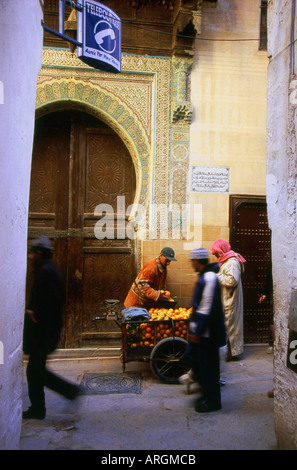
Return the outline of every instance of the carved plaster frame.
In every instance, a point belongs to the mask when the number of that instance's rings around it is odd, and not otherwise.
[[[147,204],[150,185],[151,165],[151,147],[147,136],[142,124],[132,110],[128,108],[124,102],[119,100],[116,96],[97,85],[75,79],[55,79],[46,80],[37,85],[36,106],[36,112],[38,117],[49,112],[49,106],[54,105],[69,105],[69,102],[81,105],[84,110],[104,121],[108,125],[118,134],[125,144],[129,151],[134,164],[136,175],[136,193],[134,202],[144,205]]]
[[[188,203],[189,143],[189,134],[192,112],[190,100],[190,75],[193,59],[128,55],[122,55],[122,71],[120,75],[109,74],[91,68],[81,62],[76,56],[65,49],[43,48],[43,66],[38,77],[36,106],[37,116],[48,111],[48,107],[74,104],[102,120],[114,130],[125,143],[131,155],[135,167],[137,183],[135,201],[135,208],[137,203],[146,206],[150,203],[167,207],[174,203],[183,204]],[[118,83],[118,88],[126,81],[140,84],[146,81],[151,88],[151,119],[146,119],[129,96],[124,97],[118,89],[110,84],[112,80]]]

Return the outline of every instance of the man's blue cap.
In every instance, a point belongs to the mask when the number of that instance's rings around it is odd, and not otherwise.
[[[165,257],[166,257],[167,260],[172,261],[178,261],[175,258],[175,253],[173,249],[169,247],[166,247],[161,250],[161,254]]]

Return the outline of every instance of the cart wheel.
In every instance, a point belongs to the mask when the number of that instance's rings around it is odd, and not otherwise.
[[[150,356],[150,366],[155,376],[165,382],[172,384],[177,384],[180,376],[186,373],[190,370],[190,367],[184,358],[185,349],[188,343],[185,339],[177,337],[168,337],[170,338],[165,338],[157,343],[153,349]]]

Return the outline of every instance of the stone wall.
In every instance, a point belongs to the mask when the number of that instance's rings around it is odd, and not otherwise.
[[[37,74],[41,65],[42,42],[43,32],[41,25],[42,12],[39,0],[27,0],[25,9],[23,0],[16,0],[12,2],[0,2],[0,60],[1,64],[0,77],[1,86],[0,117],[0,196],[1,204],[0,227],[0,296],[1,300],[0,313],[0,403],[0,449],[18,449],[21,424],[22,402],[22,338],[25,301],[25,287],[27,256],[27,234],[28,200],[30,177],[32,145],[34,126],[35,103]]]
[[[297,288],[297,275],[296,260],[297,256],[296,239],[297,226],[296,215],[297,190],[296,173],[296,102],[295,94],[296,86],[296,71],[290,58],[295,46],[290,46],[291,20],[291,9],[293,2],[286,0],[269,2],[268,21],[268,54],[270,58],[268,73],[267,168],[267,193],[269,222],[272,230],[272,248],[276,336],[275,343],[274,370],[275,384],[275,427],[277,439],[281,449],[297,449],[297,374],[287,367],[288,344],[289,332],[288,324],[292,291]],[[294,39],[296,39],[297,31],[293,24]]]

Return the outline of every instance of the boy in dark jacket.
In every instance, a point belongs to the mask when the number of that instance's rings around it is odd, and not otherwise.
[[[203,391],[203,397],[198,400],[195,407],[196,412],[206,412],[215,411],[221,409],[220,375],[219,356],[219,348],[226,344],[226,335],[220,285],[216,273],[217,269],[216,264],[209,264],[208,254],[207,250],[203,248],[192,250],[190,257],[194,270],[200,274],[195,286],[194,291],[192,304],[193,310],[189,324],[189,344],[186,355],[188,361],[191,366],[195,378],[200,384]]]

